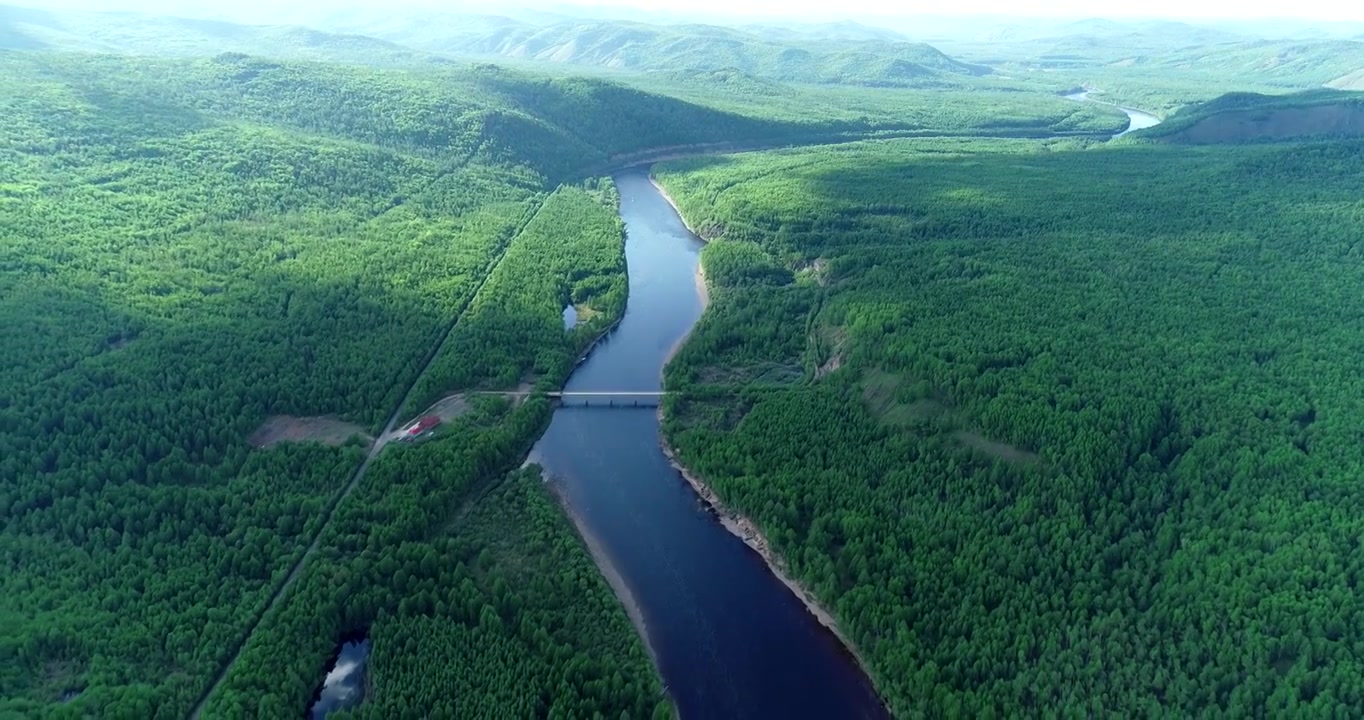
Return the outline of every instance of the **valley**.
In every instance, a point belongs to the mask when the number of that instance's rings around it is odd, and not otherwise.
[[[0,6],[0,343],[0,619],[0,717],[913,717],[1063,714],[1341,714],[1358,705],[1353,538],[1358,535],[1352,358],[1358,337],[1354,230],[1361,219],[1359,94],[1342,89],[1364,64],[1358,41],[1180,25],[1037,23],[990,43],[854,23],[714,26],[539,15],[338,12],[277,24]]]

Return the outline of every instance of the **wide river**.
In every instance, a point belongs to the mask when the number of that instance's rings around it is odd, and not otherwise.
[[[704,718],[813,718],[847,720],[887,716],[871,685],[838,641],[768,569],[761,557],[725,528],[662,454],[656,408],[564,407],[557,408],[549,429],[536,446],[531,459],[543,465],[586,533],[593,537],[608,571],[616,573],[637,605],[665,683],[684,720]],[[694,278],[702,245],[651,182],[646,169],[632,169],[616,175],[627,234],[626,252],[630,287],[627,311],[617,330],[600,343],[570,379],[565,391],[658,391],[667,355],[697,321],[703,309]]]

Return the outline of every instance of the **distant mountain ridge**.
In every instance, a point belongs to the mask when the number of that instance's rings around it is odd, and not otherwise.
[[[1253,76],[1267,84],[1284,84],[1296,86],[1315,84],[1324,85],[1364,69],[1364,42],[1349,40],[1257,40],[1233,45],[1210,48],[1194,48],[1161,57],[1136,58],[1125,64],[1130,66],[1163,67],[1200,72],[1227,72]]]
[[[21,50],[48,50],[137,55],[200,57],[226,52],[242,52],[260,56],[373,65],[403,65],[449,61],[374,37],[331,33],[298,26],[262,26],[126,12],[54,11],[0,4],[0,49]]]
[[[375,65],[407,65],[447,61],[450,57],[511,59],[640,72],[736,72],[755,79],[812,84],[844,84],[877,87],[951,87],[993,72],[989,67],[957,61],[930,45],[911,42],[896,32],[853,22],[813,24],[769,24],[743,29],[700,24],[658,25],[626,21],[578,20],[548,13],[521,17],[417,11],[386,13],[343,9],[325,14],[311,27],[283,25],[262,26],[131,13],[44,10],[0,5],[0,49],[84,51],[134,55],[207,56],[223,52],[242,52],[258,56]]]
[[[321,22],[326,29],[343,32],[363,31],[386,40],[429,52],[466,56],[514,58],[635,71],[655,72],[735,70],[757,77],[788,82],[855,84],[873,86],[917,86],[959,82],[964,78],[991,74],[990,67],[957,61],[931,45],[911,42],[893,31],[849,22],[807,25],[769,25],[734,28],[697,24],[665,26],[623,21],[570,21],[543,25],[496,16],[431,13],[406,13],[395,16],[333,14]]]

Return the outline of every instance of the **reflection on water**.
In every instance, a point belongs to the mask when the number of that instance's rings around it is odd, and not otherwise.
[[[665,683],[683,718],[852,720],[884,717],[884,710],[870,685],[836,639],[768,569],[761,558],[722,526],[661,452],[657,408],[565,406],[558,408],[531,458],[546,468],[588,533],[600,542],[603,558],[617,572],[637,604]],[[616,176],[627,233],[628,305],[619,329],[603,340],[569,380],[566,391],[650,392],[660,389],[660,372],[671,350],[701,316],[702,307],[694,279],[701,242],[688,231],[673,209],[651,184],[646,170],[631,170]]]
[[[569,303],[563,310],[563,321],[565,329],[572,329],[578,324],[578,312],[575,306]]]
[[[321,720],[332,712],[355,707],[363,700],[365,669],[370,649],[370,642],[367,638],[354,641],[345,642],[339,651],[333,667],[326,674],[323,684],[309,710],[308,717],[312,720]]]

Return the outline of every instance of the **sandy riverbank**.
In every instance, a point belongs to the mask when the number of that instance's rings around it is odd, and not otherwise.
[[[702,236],[694,229],[674,199],[650,172],[649,180],[652,185],[672,208],[689,232],[703,243],[709,243],[709,239]],[[705,276],[703,264],[698,260],[697,269],[695,275],[696,287],[703,311],[708,308],[710,300],[709,288]]]
[[[556,480],[549,477],[546,481],[551,494],[555,497],[563,511],[575,528],[602,575],[622,605],[641,640],[654,666],[658,668],[658,658],[649,636],[641,608],[633,594],[597,539],[578,515],[560,489]]]
[[[686,228],[695,236],[704,243],[709,242],[709,239],[704,237],[699,233],[692,226],[680,209],[677,203],[652,174],[651,168],[649,178],[651,184],[673,209],[681,220]]]
[[[696,270],[694,274],[695,286],[703,314],[710,305],[710,293],[702,262],[698,259]],[[675,200],[671,197],[659,182],[650,174],[650,183],[672,208],[691,234],[703,243],[709,241],[697,234],[681,211]],[[677,340],[669,350],[664,360],[663,366],[660,370],[660,378],[668,364],[694,331],[695,324],[684,335]]]
[[[788,587],[792,592],[819,621],[834,634],[854,659],[869,681],[872,677],[861,655],[839,628],[836,619],[820,604],[812,593],[789,575],[785,562],[771,547],[770,543],[752,520],[727,508],[714,491],[680,462],[675,451],[663,433],[664,406],[660,406],[658,412],[660,428],[659,444],[669,462],[717,515],[723,527],[759,554],[775,577]],[[709,304],[709,290],[702,266],[698,261],[696,277],[698,295],[701,301],[703,313]],[[692,333],[689,329],[670,350],[664,367]],[[659,191],[672,203],[660,186]]]
[[[740,539],[761,557],[769,569],[804,605],[817,620],[835,635],[874,687],[875,683],[861,655],[840,629],[835,618],[818,601],[816,597],[789,574],[785,562],[772,548],[770,543],[752,520],[727,508],[714,491],[680,462],[674,449],[663,434],[664,407],[660,406],[658,413],[660,428],[660,446],[669,462],[716,514],[725,529]],[[697,233],[674,200],[651,173],[650,182],[674,210],[690,232],[704,243],[709,241]],[[703,313],[710,305],[710,292],[702,264],[698,261],[696,275],[697,290]],[[691,329],[670,349],[664,367],[691,334]]]
[[[649,178],[651,184],[672,208],[684,225],[692,235],[702,242],[708,244],[710,240],[700,235],[692,226],[674,199],[651,173]],[[695,274],[696,288],[700,299],[703,313],[708,307],[710,302],[710,294],[708,284],[706,280],[703,264],[698,260],[697,269]]]

